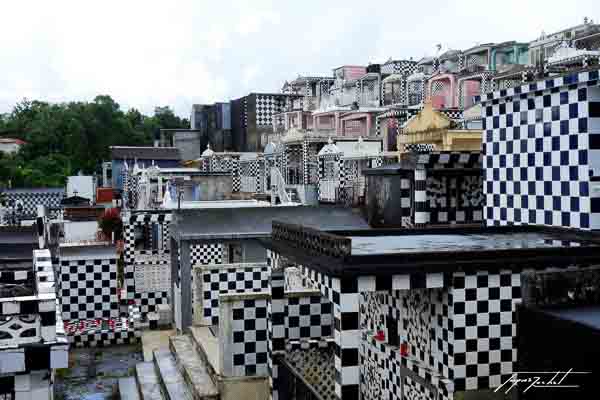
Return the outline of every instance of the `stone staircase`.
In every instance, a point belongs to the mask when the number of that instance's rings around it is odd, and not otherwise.
[[[152,353],[152,361],[137,363],[135,370],[135,380],[129,379],[119,379],[119,391],[123,400],[215,400],[221,399],[213,366],[209,366],[206,356],[201,354],[201,350],[192,339],[191,334],[173,336],[169,338],[169,348],[154,349]],[[133,384],[136,390],[132,389]]]

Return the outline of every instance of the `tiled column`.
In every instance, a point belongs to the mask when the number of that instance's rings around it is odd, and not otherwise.
[[[285,351],[285,313],[284,284],[284,273],[283,269],[273,270],[276,266],[274,260],[274,252],[268,251],[268,261],[271,271],[270,284],[271,298],[268,302],[268,317],[267,321],[268,339],[268,366],[272,382],[272,400],[278,400],[278,374],[277,365],[274,364],[274,354]]]
[[[429,216],[427,210],[427,203],[426,180],[427,176],[426,174],[426,170],[422,168],[419,168],[414,170],[414,177],[415,187],[414,191],[415,221],[415,227],[422,227],[426,225],[429,219]]]
[[[334,306],[334,321],[335,357],[334,362],[336,373],[335,391],[337,398],[344,400],[352,400],[359,399],[359,344],[361,338],[359,324],[359,298],[358,285],[355,278],[332,278],[332,295]]]
[[[403,177],[400,180],[400,189],[401,199],[400,199],[402,226],[408,228],[414,224],[410,221],[411,207],[411,197],[410,192],[411,188],[410,179]]]
[[[171,251],[171,297],[173,317],[176,328],[181,329],[181,306],[180,301],[181,299],[179,275],[179,243],[173,238],[171,238],[171,243],[170,247]]]
[[[231,164],[232,172],[232,191],[235,192],[239,192],[241,189],[241,183],[239,167],[239,159],[235,158],[232,158]]]
[[[521,278],[520,273],[507,270],[501,270],[497,272],[457,273],[453,274],[451,315],[453,322],[453,333],[454,383],[456,391],[492,389],[499,386],[511,376],[516,367],[517,357],[517,349],[515,345],[516,333],[516,307],[521,301]]]
[[[308,141],[304,140],[302,143],[302,163],[303,173],[302,184],[307,185],[309,182],[308,157],[309,159],[309,145]]]
[[[182,332],[192,325],[192,307],[191,288],[192,284],[191,279],[191,266],[190,243],[187,241],[182,241],[180,247],[180,269],[179,273],[180,275],[179,279],[180,283],[181,301],[181,328]]]
[[[285,184],[288,184],[289,179],[288,174],[288,166],[289,152],[292,151],[292,147],[289,147],[285,145],[284,144],[282,152],[281,167],[281,173],[284,179]]]

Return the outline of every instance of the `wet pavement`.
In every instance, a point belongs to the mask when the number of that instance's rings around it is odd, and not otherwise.
[[[128,376],[135,376],[135,365],[139,362],[144,361],[140,345],[126,345],[103,348],[81,349],[72,348],[69,352],[69,368],[57,372],[55,383],[55,400],[99,400],[116,398],[118,378]]]

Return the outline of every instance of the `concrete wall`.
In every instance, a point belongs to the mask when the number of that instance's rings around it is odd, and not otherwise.
[[[95,221],[65,221],[63,229],[64,233],[64,238],[65,242],[69,242],[85,240],[95,240],[98,229],[98,222],[94,220]]]
[[[373,227],[401,227],[403,217],[410,218],[411,214],[410,207],[410,182],[408,178],[401,175],[370,175],[366,177],[367,187],[365,200],[367,213],[368,223]]]
[[[266,250],[258,241],[254,240],[244,240],[240,242],[242,246],[242,255],[243,259],[242,262],[249,263],[261,263],[266,261],[267,257]]]
[[[232,185],[232,177],[228,175],[198,175],[196,176],[192,176],[191,181],[195,184],[194,187],[185,187],[183,191],[184,195],[182,200],[189,201],[203,201],[226,200],[231,198],[233,186]]]
[[[17,153],[20,149],[21,145],[17,143],[0,143],[0,152],[5,153]]]
[[[200,157],[202,149],[201,148],[201,138],[200,132],[186,131],[179,132],[175,132],[173,135],[173,145],[179,149],[181,156],[182,160],[194,160]]]

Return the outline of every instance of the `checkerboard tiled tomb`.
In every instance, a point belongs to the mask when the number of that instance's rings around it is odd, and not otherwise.
[[[333,337],[340,338],[341,351],[336,362],[338,394],[351,391],[355,367],[359,370],[356,383],[363,398],[383,398],[400,399],[400,368],[407,368],[426,381],[424,386],[407,377],[405,383],[405,393],[441,393],[445,399],[454,398],[454,393],[469,390],[482,390],[496,387],[513,372],[517,354],[512,344],[516,334],[515,307],[521,300],[520,274],[509,271],[468,273],[456,273],[446,276],[440,273],[429,275],[421,282],[410,279],[403,281],[398,277],[387,283],[376,281],[375,277],[361,277],[356,281],[349,279],[336,283],[336,277],[331,280],[308,268],[303,268],[304,273],[333,303],[336,332]],[[401,356],[397,343],[407,342],[408,356]],[[358,338],[358,346],[353,348],[351,336]],[[384,335],[382,341],[376,337],[380,334]],[[356,317],[355,325],[349,322]],[[356,301],[357,309],[351,304]]]
[[[539,224],[586,229],[600,229],[600,188],[598,180],[600,176],[600,88],[598,84],[599,70],[566,75],[494,92],[482,97],[482,110],[485,130],[483,151],[485,158],[485,220],[488,225]]]
[[[309,289],[317,286],[310,284],[291,290],[286,290],[286,276],[283,270],[290,265],[288,261],[272,251],[268,251],[268,264],[271,268],[270,283],[269,287],[270,295],[268,307],[269,320],[269,362],[272,391],[274,399],[279,398],[279,383],[277,376],[280,366],[274,361],[274,357],[291,357],[295,359],[300,356],[289,353],[300,343],[305,347],[308,343],[309,347],[319,341],[332,340],[334,331],[333,306],[330,299],[322,294],[319,290]],[[326,381],[322,381],[325,386],[319,388],[322,395],[329,399]],[[332,362],[321,367],[326,368],[332,367]]]
[[[223,316],[226,323],[222,322],[219,328],[221,363],[221,368],[225,376],[264,376],[268,375],[267,360],[267,293],[260,294],[230,295],[221,295],[220,312]]]
[[[94,318],[115,318],[119,315],[117,292],[117,257],[115,249],[114,256],[105,258],[73,258],[61,257],[60,264],[60,298],[62,318],[64,321]]]
[[[169,227],[172,217],[171,212],[160,211],[152,212],[145,211],[141,212],[133,212],[124,218],[125,223],[124,228],[125,236],[124,240],[125,258],[125,283],[127,299],[134,302],[138,306],[143,317],[152,312],[157,312],[157,305],[169,303],[171,279],[171,269]],[[192,265],[204,265],[221,264],[227,261],[223,245],[218,243],[208,243],[204,244],[193,244],[190,248],[190,259]]]
[[[195,298],[201,301],[203,323],[211,325],[219,325],[219,296],[225,294],[256,292],[264,292],[268,291],[268,270],[266,264],[225,264],[221,266],[216,266],[195,268],[197,287],[197,291]]]
[[[155,312],[157,304],[163,304],[168,302],[170,283],[170,261],[169,226],[172,216],[170,212],[134,212],[124,217],[124,250],[125,272],[124,277],[127,300],[133,301],[140,307],[140,311],[144,316],[149,312]]]
[[[476,222],[483,220],[483,209],[482,180],[481,175],[471,172],[460,175],[446,174],[444,170],[450,168],[476,169],[482,167],[479,153],[463,152],[438,152],[426,154],[417,154],[413,155],[417,163],[417,168],[414,173],[414,223],[419,225]]]
[[[13,190],[7,190],[4,192],[7,203],[13,202],[22,206],[22,210],[21,215],[31,218],[37,216],[37,206],[41,205],[52,208],[56,208],[60,207],[60,203],[64,196],[64,190],[60,189],[34,189],[30,190],[26,189],[17,189]]]
[[[104,318],[81,320],[74,320],[65,322],[64,327],[70,344],[76,347],[103,347],[124,344],[134,344],[140,341],[141,332],[137,325],[139,321],[139,308],[130,305],[129,314],[127,317],[112,318]]]

